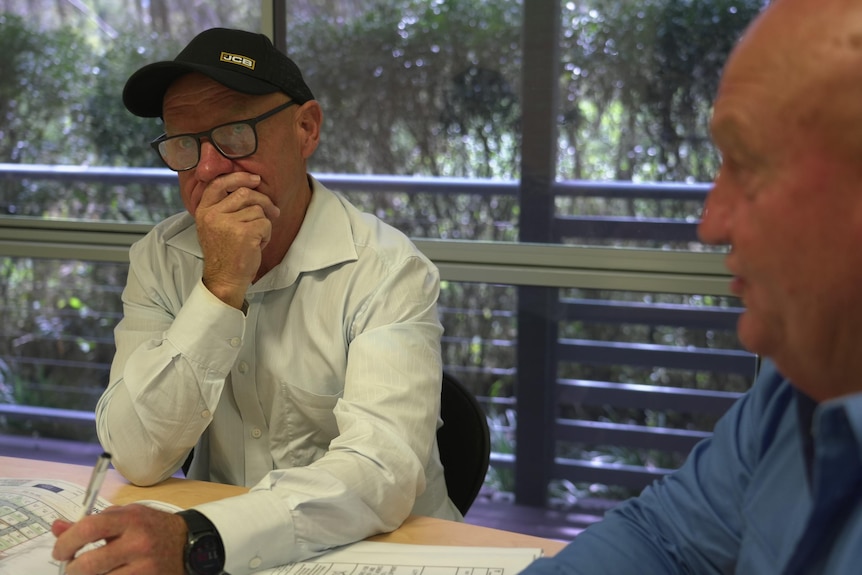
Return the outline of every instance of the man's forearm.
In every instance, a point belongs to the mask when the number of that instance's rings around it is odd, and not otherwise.
[[[117,351],[111,371],[111,383],[96,407],[97,429],[102,444],[114,454],[116,467],[132,482],[149,485],[173,474],[211,421],[219,401],[228,374],[242,343],[244,320],[241,312],[225,306],[199,285],[174,319],[168,313],[158,314],[143,306],[127,306],[127,314],[116,329]]]
[[[114,455],[114,465],[123,475],[136,484],[149,485],[161,481],[174,473],[210,422],[224,381],[198,382],[189,375],[190,369],[177,367],[186,362],[181,358],[171,358],[166,365],[170,367],[155,375],[139,370],[128,370],[135,373],[128,379],[120,379],[112,384],[100,400],[96,412],[97,430],[101,444]],[[208,401],[197,391],[201,387],[219,388]]]

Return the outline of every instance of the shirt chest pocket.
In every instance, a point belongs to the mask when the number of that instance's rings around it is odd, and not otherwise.
[[[334,394],[324,394],[314,393],[298,386],[281,382],[277,399],[274,403],[270,429],[271,451],[277,466],[302,466],[307,465],[319,458],[326,452],[330,443],[339,433],[334,412],[335,406],[343,395],[343,389]]]

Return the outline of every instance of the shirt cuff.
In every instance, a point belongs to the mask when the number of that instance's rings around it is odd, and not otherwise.
[[[261,491],[195,506],[194,508],[203,514],[216,526],[224,546],[226,559],[224,571],[233,575],[245,575],[264,569],[288,563],[309,554],[298,549],[296,545],[294,525],[281,499],[270,491]]]
[[[246,321],[243,312],[224,303],[215,296],[199,281],[180,310],[175,320],[166,332],[165,339],[191,361],[207,366],[220,374],[227,375],[243,343]]]

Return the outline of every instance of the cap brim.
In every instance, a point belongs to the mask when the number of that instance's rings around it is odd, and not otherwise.
[[[190,72],[199,72],[232,89],[247,94],[260,95],[280,91],[273,84],[222,68],[171,61],[151,63],[136,71],[126,82],[122,96],[124,105],[133,114],[143,117],[162,117],[163,96],[171,84],[180,77]]]

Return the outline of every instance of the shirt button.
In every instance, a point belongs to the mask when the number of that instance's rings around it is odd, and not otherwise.
[[[239,365],[239,372],[243,374],[244,374],[248,372],[249,366],[247,362],[245,361],[241,361]]]
[[[250,560],[248,564],[249,568],[253,569],[257,569],[261,564],[262,562],[261,558],[257,557],[254,557],[254,558]]]
[[[230,340],[230,345],[235,348],[236,348],[240,346],[242,342],[241,338],[237,337],[235,337]]]
[[[201,412],[201,417],[205,419],[210,417],[211,416],[211,412],[209,410],[205,410]]]
[[[251,433],[252,437],[256,439],[260,438],[262,434],[262,432],[260,428],[254,428]]]

